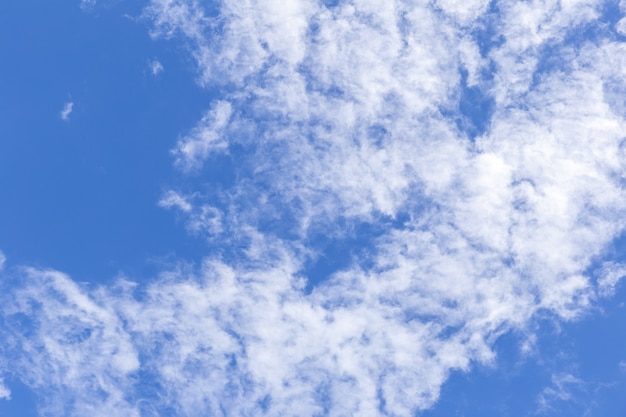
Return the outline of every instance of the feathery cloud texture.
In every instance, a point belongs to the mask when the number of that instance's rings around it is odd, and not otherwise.
[[[348,416],[405,415],[434,406],[449,373],[494,360],[493,343],[507,331],[527,332],[537,316],[572,320],[613,291],[626,267],[606,257],[607,249],[624,230],[626,215],[625,69],[626,46],[618,36],[624,24],[607,24],[603,1],[437,1],[220,1],[217,12],[194,0],[152,0],[143,12],[156,37],[182,37],[197,65],[199,86],[217,88],[221,93],[194,128],[182,134],[172,152],[174,163],[191,184],[185,190],[169,189],[158,204],[186,216],[188,230],[206,237],[213,248],[201,265],[190,267],[181,262],[144,287],[121,278],[115,286],[87,287],[56,271],[28,267],[12,274],[2,299],[5,366],[39,394],[42,415],[107,416],[186,415]],[[344,253],[344,265],[320,277],[310,266],[356,238],[360,247]],[[229,181],[203,181],[203,173],[220,158],[229,160]],[[552,390],[543,397],[562,397],[566,391]],[[579,37],[582,31],[594,31],[594,38]],[[570,383],[567,375],[554,386]]]

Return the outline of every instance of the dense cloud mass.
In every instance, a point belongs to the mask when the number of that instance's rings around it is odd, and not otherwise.
[[[41,395],[41,415],[96,416],[257,416],[402,416],[433,406],[450,372],[493,360],[493,344],[500,335],[513,330],[524,332],[538,314],[568,321],[611,292],[626,269],[605,256],[608,246],[624,231],[626,215],[626,49],[623,20],[609,18],[603,1],[305,1],[225,0],[209,5],[197,0],[151,0],[142,17],[153,25],[153,36],[183,39],[198,68],[198,84],[221,92],[196,127],[181,135],[172,152],[176,167],[197,189],[167,190],[159,204],[185,215],[189,231],[205,236],[212,247],[202,265],[173,267],[146,287],[121,279],[115,287],[85,288],[58,271],[27,268],[4,273],[7,290],[2,299],[2,366]],[[217,157],[232,161],[231,182],[205,183],[201,178]],[[333,255],[346,257],[340,269],[318,277],[310,266]],[[359,250],[334,250],[358,240]]]

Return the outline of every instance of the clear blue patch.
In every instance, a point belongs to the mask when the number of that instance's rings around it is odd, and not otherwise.
[[[487,132],[489,128],[492,116],[494,112],[495,102],[494,98],[480,86],[475,86],[469,87],[467,84],[467,71],[461,69],[461,89],[459,101],[459,111],[462,117],[457,120],[457,125],[461,131],[467,134],[470,139],[480,136]]]
[[[329,415],[333,405],[331,400],[332,396],[332,386],[330,382],[326,382],[316,389],[315,396],[314,395],[316,404],[322,407],[322,411],[313,415],[313,417],[323,417]]]
[[[545,388],[557,388],[552,380],[553,376],[570,374],[582,382],[563,384],[570,398],[560,399],[552,396],[549,408],[538,414],[553,417],[568,415],[587,415],[613,417],[622,417],[626,411],[626,403],[622,394],[626,388],[626,367],[619,364],[626,359],[626,332],[620,331],[626,321],[626,291],[622,290],[616,297],[608,302],[602,315],[591,315],[579,321],[557,325],[550,316],[538,321],[532,330],[538,337],[533,355],[525,356],[519,350],[524,337],[517,333],[508,333],[498,338],[494,349],[497,354],[497,360],[493,367],[475,365],[469,373],[453,372],[442,388],[440,399],[433,408],[419,415],[426,417],[471,416],[482,417],[525,417],[537,414],[540,407],[539,399]]]
[[[364,222],[352,221],[342,218],[333,224],[311,231],[304,244],[315,253],[305,263],[302,273],[308,279],[305,292],[309,293],[317,285],[325,281],[332,275],[337,272],[352,266],[359,266],[366,270],[374,267],[374,257],[377,244],[377,239],[391,228],[401,229],[409,217],[407,213],[403,213],[395,218],[381,215],[377,217],[378,222]]]
[[[480,18],[471,34],[479,49],[480,54],[483,58],[487,58],[491,50],[500,46],[504,43],[505,39],[503,35],[499,33],[500,13],[497,0],[492,0],[486,13]]]
[[[14,313],[16,314],[2,315],[0,331],[0,335],[6,332],[7,336],[12,336],[19,335],[27,340],[36,335],[36,323],[34,322],[32,317],[24,313]],[[9,292],[13,289],[8,289],[3,285],[1,289]],[[12,347],[5,343],[3,348],[8,349]],[[5,300],[1,300],[7,303],[4,305],[10,304]]]
[[[381,148],[388,137],[388,131],[386,127],[380,124],[374,124],[368,128],[367,136],[373,143],[377,147]]]
[[[0,399],[0,416],[5,417],[38,417],[37,406],[38,400],[34,392],[26,385],[21,382],[18,378],[5,376],[4,384],[11,390],[11,400]]]
[[[269,395],[267,395],[261,399],[257,401],[257,404],[261,411],[265,413],[269,411],[272,403],[272,397]]]
[[[378,410],[382,415],[386,415],[386,402],[384,393],[382,389],[379,384],[379,386],[377,390]]]
[[[176,180],[169,149],[174,146],[180,131],[195,124],[211,100],[211,91],[201,91],[193,81],[193,64],[181,58],[181,46],[152,41],[142,26],[123,15],[137,16],[141,10],[128,2],[114,2],[108,8],[98,7],[88,13],[81,12],[79,1],[55,4],[42,0],[29,2],[1,2],[0,49],[3,76],[0,80],[0,138],[0,231],[0,246],[14,264],[44,265],[62,270],[82,281],[102,282],[110,280],[121,270],[136,279],[150,275],[149,259],[175,254],[190,259],[199,259],[204,249],[188,238],[185,230],[177,225],[171,213],[157,206],[163,190]],[[155,78],[149,70],[149,62],[156,57],[166,69]],[[68,121],[61,120],[60,113],[64,103],[75,102]]]
[[[332,8],[336,7],[340,4],[341,0],[322,0],[322,4],[326,7],[328,8]]]
[[[497,342],[494,349],[497,353],[497,362],[492,368],[474,364],[474,368],[468,373],[457,371],[452,372],[447,381],[442,387],[440,397],[437,403],[433,408],[422,413],[424,417],[462,416],[499,417],[527,416],[532,415],[535,409],[536,396],[542,384],[549,382],[550,377],[547,371],[536,363],[523,359],[520,355],[519,345],[520,339],[513,332],[502,336]]]
[[[606,28],[604,24],[608,24],[612,28],[621,18],[625,17],[625,14],[621,12],[619,3],[619,0],[611,0],[601,3],[599,22],[603,23],[599,25],[599,29],[602,29],[602,33],[609,33],[604,30],[610,30],[610,28]]]

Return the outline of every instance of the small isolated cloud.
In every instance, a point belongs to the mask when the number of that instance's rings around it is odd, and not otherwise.
[[[153,75],[156,76],[165,70],[164,69],[164,68],[160,61],[159,61],[155,59],[149,63],[150,70]]]
[[[66,103],[60,113],[60,115],[61,119],[65,121],[69,120],[69,117],[73,110],[74,104],[72,101]]]
[[[4,382],[2,378],[0,378],[0,399],[4,399],[9,400],[11,399],[11,392],[9,388],[4,385]]]
[[[621,372],[626,373],[626,360],[621,360],[618,365]]]
[[[4,267],[4,263],[5,265],[6,258],[3,252],[0,249],[0,272]]]
[[[177,208],[186,213],[192,211],[192,206],[185,197],[174,191],[170,190],[162,197],[158,204],[164,208]]]

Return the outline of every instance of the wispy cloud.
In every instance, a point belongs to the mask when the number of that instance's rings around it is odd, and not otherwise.
[[[96,6],[96,0],[81,0],[80,3],[80,8],[83,9],[90,9]]]
[[[69,118],[73,110],[74,104],[72,101],[66,103],[60,113],[60,115],[61,119],[65,121],[69,120]]]
[[[96,0],[81,0],[80,7],[81,9],[85,10],[92,9],[96,4]]]
[[[124,393],[131,389],[131,374],[137,371],[139,363],[136,352],[113,305],[103,305],[83,292],[79,286],[63,274],[47,270],[41,271],[27,268],[22,271],[22,277],[36,281],[38,286],[26,286],[15,290],[16,301],[3,308],[3,324],[2,328],[4,344],[2,352],[14,361],[12,368],[19,372],[24,381],[41,392],[44,397],[40,412],[44,416],[64,414],[62,410],[67,409],[64,403],[74,389],[79,389],[76,403],[72,408],[71,415],[91,415],[103,416],[108,413],[128,415],[135,406],[126,402]],[[32,355],[20,355],[15,352],[28,352],[33,350],[39,353]],[[37,306],[31,303],[37,299],[44,303]],[[22,332],[28,332],[27,338],[19,337]],[[52,394],[55,398],[45,398]]]
[[[599,268],[597,272],[598,278],[598,289],[601,295],[610,296],[614,294],[616,287],[626,275],[626,265],[619,263],[609,261],[604,263],[601,268]]]
[[[578,398],[576,397],[580,392],[585,390],[585,382],[574,376],[574,375],[567,373],[552,375],[551,381],[551,385],[545,388],[538,397],[538,405],[537,414],[545,414],[555,410],[559,403],[577,402]]]
[[[10,389],[5,386],[2,378],[0,378],[0,399],[10,400],[11,398],[11,393]]]
[[[122,280],[116,285],[88,290],[57,271],[29,269],[0,304],[7,322],[25,316],[33,321],[27,329],[11,327],[7,333],[14,371],[41,393],[51,411],[72,403],[75,415],[133,415],[144,402],[179,415],[406,415],[433,406],[449,373],[494,360],[493,342],[512,328],[526,330],[538,312],[562,320],[575,319],[621,277],[608,273],[596,283],[587,272],[626,225],[623,99],[609,91],[625,91],[626,46],[609,37],[589,44],[576,36],[583,25],[598,25],[602,2],[499,2],[496,16],[483,1],[426,3],[347,1],[331,6],[307,0],[287,2],[222,1],[218,18],[207,15],[197,1],[152,0],[144,15],[154,23],[154,36],[184,36],[198,65],[199,84],[227,86],[194,128],[180,138],[172,152],[177,166],[189,176],[191,192],[167,191],[159,204],[187,216],[190,231],[220,236],[200,267],[177,266],[143,287]],[[367,249],[321,282],[314,282],[307,266],[322,252],[313,243],[319,234],[340,244],[361,227],[377,231],[358,242]],[[231,182],[202,184],[202,168],[225,155],[232,159]],[[487,107],[482,128],[469,132],[461,122],[472,119],[461,103],[469,92]],[[557,375],[543,395],[545,402],[566,398],[578,383],[573,375]],[[490,26],[498,33],[476,35]]]
[[[187,220],[187,229],[193,233],[200,234],[200,233],[214,235],[220,233],[222,229],[221,212],[214,207],[206,203],[196,203],[194,196],[184,196],[174,191],[170,190],[163,195],[159,202],[159,206],[169,209],[173,208],[177,209],[185,215]]]
[[[155,59],[155,60],[150,61],[149,66],[151,72],[153,76],[157,76],[158,75],[164,71],[164,68],[160,61],[159,61]]]
[[[177,148],[173,152],[176,157],[177,164],[186,170],[192,170],[200,167],[207,157],[217,152],[225,152],[228,148],[228,140],[226,128],[228,127],[232,112],[231,104],[225,101],[219,101],[214,104],[213,108],[206,113],[198,125],[186,136],[179,140]]]

